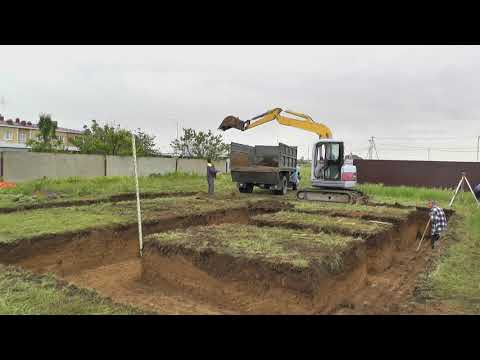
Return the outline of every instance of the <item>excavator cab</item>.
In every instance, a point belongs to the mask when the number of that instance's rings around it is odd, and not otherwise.
[[[323,139],[315,143],[312,156],[312,163],[311,179],[313,187],[347,188],[353,188],[356,184],[356,167],[349,164],[345,164],[344,159],[344,145],[342,141],[330,139]]]
[[[320,180],[335,181],[341,180],[341,170],[343,163],[343,142],[320,141],[316,145],[314,150],[313,173],[315,178]]]

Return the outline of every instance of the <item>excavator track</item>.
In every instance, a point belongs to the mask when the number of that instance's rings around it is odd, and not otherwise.
[[[361,204],[366,204],[368,201],[368,197],[362,192],[358,190],[344,189],[325,189],[311,188],[297,191],[297,199],[301,200],[314,201],[331,202],[338,203]]]

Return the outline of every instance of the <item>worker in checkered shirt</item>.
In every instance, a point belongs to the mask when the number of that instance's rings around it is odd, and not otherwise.
[[[440,234],[447,230],[448,225],[446,217],[444,212],[442,208],[438,207],[434,201],[430,200],[428,203],[428,207],[430,210],[431,232],[431,245],[433,250],[436,242],[439,241]]]

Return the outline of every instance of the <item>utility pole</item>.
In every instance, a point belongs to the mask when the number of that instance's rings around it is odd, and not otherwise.
[[[375,151],[377,158],[378,161],[379,159],[378,153],[377,151],[376,146],[373,135],[372,137],[372,141],[373,147]]]
[[[430,159],[430,148],[428,148],[428,162]]]
[[[0,99],[0,104],[2,107],[2,113],[0,113],[6,117],[5,110],[5,106],[6,104],[4,96],[3,95]]]
[[[479,161],[479,157],[480,143],[480,136],[477,136],[477,161]]]
[[[379,158],[378,154],[374,140],[374,139],[373,135],[369,140],[369,144],[368,157],[370,160],[373,158],[373,151],[375,151],[377,159],[378,161],[379,159]]]

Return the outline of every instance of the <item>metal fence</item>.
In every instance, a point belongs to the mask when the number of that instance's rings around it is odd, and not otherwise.
[[[392,160],[364,160],[357,159],[353,161],[357,168],[357,179],[358,183],[380,183],[389,186],[399,186],[403,185],[407,186],[445,188],[452,188],[457,186],[462,176],[462,172],[466,172],[467,177],[473,187],[480,183],[480,162],[459,162],[437,161],[414,161]]]

